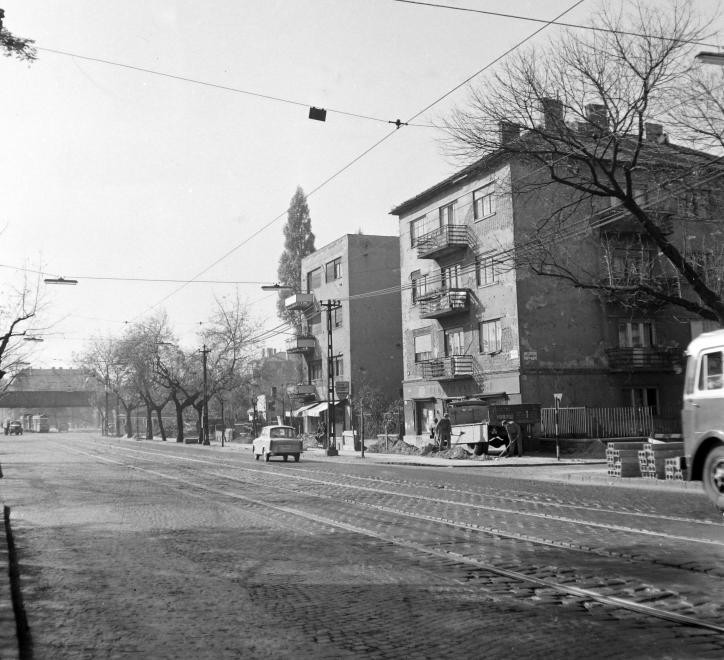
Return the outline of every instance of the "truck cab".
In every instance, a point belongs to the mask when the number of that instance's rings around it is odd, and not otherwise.
[[[724,329],[701,334],[691,341],[687,349],[687,362],[682,411],[682,427],[688,480],[702,480],[704,490],[715,505],[724,513]]]

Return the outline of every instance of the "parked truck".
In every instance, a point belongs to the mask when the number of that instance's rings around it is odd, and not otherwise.
[[[502,452],[509,442],[508,435],[502,423],[506,420],[511,420],[517,423],[521,428],[524,438],[530,438],[534,427],[541,419],[540,404],[491,404],[481,399],[464,399],[464,400],[449,402],[448,407],[452,428],[451,445],[462,445],[476,455]]]
[[[687,362],[683,397],[682,424],[687,477],[691,480],[701,480],[705,491],[713,503],[724,513],[724,329],[702,334],[692,340],[687,349]]]

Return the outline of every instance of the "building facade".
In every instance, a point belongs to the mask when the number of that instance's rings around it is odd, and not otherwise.
[[[286,351],[303,355],[307,379],[298,388],[299,395],[310,394],[315,398],[298,412],[305,420],[305,431],[314,432],[320,422],[328,423],[327,399],[335,402],[335,435],[338,439],[357,422],[351,418],[353,397],[364,388],[372,388],[390,402],[400,398],[400,377],[402,372],[401,315],[399,291],[399,242],[396,236],[346,234],[304,258],[302,262],[302,293],[287,299],[287,308],[298,310],[302,318],[301,332],[288,340]]]
[[[529,245],[534,226],[563,204],[570,192],[535,186],[535,168],[513,158],[492,154],[397,206],[391,213],[399,217],[403,350],[403,389],[406,441],[419,444],[426,441],[434,415],[440,417],[452,399],[475,397],[495,403],[537,403],[545,407],[554,406],[554,394],[561,394],[564,407],[640,406],[649,408],[655,416],[678,415],[683,383],[683,351],[690,338],[706,328],[701,318],[678,307],[656,305],[643,300],[624,305],[586,289],[567,285],[560,279],[536,275],[519,264],[520,247]],[[577,212],[576,220],[584,230],[567,238],[572,259],[599,272],[601,278],[671,278],[673,286],[684,286],[674,272],[657,261],[656,250],[638,224],[617,209],[614,217],[607,198]],[[677,244],[715,234],[721,238],[721,224],[715,211],[722,208],[720,199],[703,189],[695,213],[689,200],[670,199],[657,216]],[[524,193],[518,186],[522,180],[529,192]]]

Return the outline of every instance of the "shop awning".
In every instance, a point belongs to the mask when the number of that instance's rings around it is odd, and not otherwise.
[[[311,408],[303,412],[304,416],[308,416],[319,417],[320,413],[326,411],[329,404],[325,401],[316,404]],[[341,401],[335,401],[333,405],[337,406],[341,404]]]
[[[312,402],[314,403],[307,404],[293,411],[293,416],[296,417],[306,416],[306,411],[318,405],[318,402]]]

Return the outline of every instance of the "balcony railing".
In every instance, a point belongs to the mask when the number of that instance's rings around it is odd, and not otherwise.
[[[420,314],[421,318],[440,318],[467,312],[469,311],[469,296],[467,289],[446,289],[438,291],[437,296],[427,298],[420,301]]]
[[[286,350],[290,353],[304,353],[314,351],[316,344],[316,339],[309,335],[297,335],[286,340]]]
[[[621,206],[612,206],[595,213],[592,217],[592,223],[594,227],[606,233],[643,233],[645,230],[642,224],[628,210]],[[674,213],[671,206],[663,203],[655,208],[647,208],[646,213],[664,234],[670,234],[673,230],[673,217]]]
[[[292,397],[303,397],[312,396],[316,394],[316,388],[314,384],[308,383],[303,383],[301,384],[289,385],[287,389],[287,393]]]
[[[417,254],[418,258],[429,258],[436,259],[466,248],[470,245],[470,237],[467,225],[445,225],[427,234],[420,236],[417,240]]]
[[[474,374],[474,367],[473,356],[469,355],[456,355],[447,357],[428,360],[420,363],[421,373],[424,380],[452,380],[462,378],[472,378]]]
[[[304,310],[314,305],[315,301],[314,293],[297,293],[285,299],[285,308],[289,310]]]
[[[605,349],[609,367],[612,371],[673,371],[682,368],[682,353],[680,349],[649,347],[625,347],[619,348]]]

